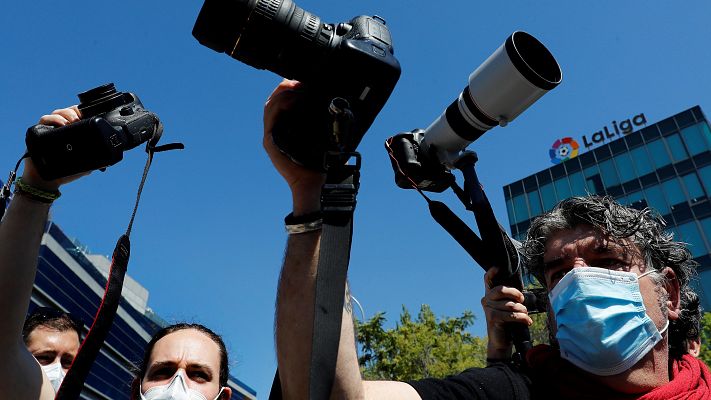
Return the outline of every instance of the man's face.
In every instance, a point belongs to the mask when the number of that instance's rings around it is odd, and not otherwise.
[[[220,392],[219,377],[221,356],[219,346],[210,337],[199,331],[192,329],[184,329],[168,334],[156,342],[151,353],[145,375],[141,383],[143,393],[153,387],[168,384],[178,373],[182,373],[188,387],[202,393],[208,400],[213,398]],[[231,393],[228,387],[223,392],[223,398],[229,398]]]
[[[80,347],[80,341],[77,332],[73,330],[60,331],[46,326],[38,325],[29,335],[27,341],[27,348],[42,366],[50,365],[59,362],[66,373],[74,359]]]
[[[640,275],[648,270],[640,251],[634,243],[623,241],[617,242],[606,239],[600,231],[588,225],[580,225],[572,229],[562,230],[555,233],[548,239],[544,253],[544,277],[546,285],[549,291],[554,288],[563,276],[573,268],[588,266],[608,269],[618,271],[630,272]],[[639,280],[640,289],[647,313],[659,330],[666,324],[667,317],[660,306],[660,295],[656,284],[649,278]],[[556,330],[555,324],[551,324],[551,330]]]

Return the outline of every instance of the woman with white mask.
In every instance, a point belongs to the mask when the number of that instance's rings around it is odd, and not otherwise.
[[[229,374],[227,350],[220,336],[201,324],[178,323],[164,328],[156,333],[146,347],[142,364],[138,370],[132,386],[132,400],[225,400],[230,399],[232,392],[227,383]]]

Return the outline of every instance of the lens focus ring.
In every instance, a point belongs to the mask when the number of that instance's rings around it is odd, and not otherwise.
[[[254,12],[266,19],[273,20],[277,14],[283,0],[258,0]]]

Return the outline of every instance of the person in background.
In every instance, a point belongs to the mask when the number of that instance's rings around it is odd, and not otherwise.
[[[63,311],[49,307],[37,307],[30,313],[25,321],[22,331],[22,337],[25,345],[29,351],[39,363],[43,371],[50,381],[55,391],[59,388],[80,347],[83,324],[81,320]]]

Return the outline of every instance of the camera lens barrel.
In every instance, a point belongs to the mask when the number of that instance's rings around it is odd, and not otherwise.
[[[78,107],[84,119],[90,118],[109,111],[122,105],[130,103],[132,98],[127,101],[125,93],[117,91],[113,83],[109,83],[81,93],[78,96],[80,103]]]
[[[335,29],[322,23],[319,17],[299,7],[291,0],[240,0],[236,1],[206,0],[201,10],[193,30],[193,35],[200,43],[220,52],[226,53],[238,60],[258,69],[266,69],[285,77],[307,81],[310,75],[316,73],[311,66],[323,57],[327,49],[334,46]]]
[[[533,36],[525,32],[516,31],[483,63],[470,75],[468,84],[455,101],[426,129],[423,142],[426,147],[435,146],[439,160],[446,165],[452,165],[454,160],[462,150],[488,130],[497,125],[505,126],[551,89],[555,88],[562,80],[562,72],[556,60],[547,48]]]

